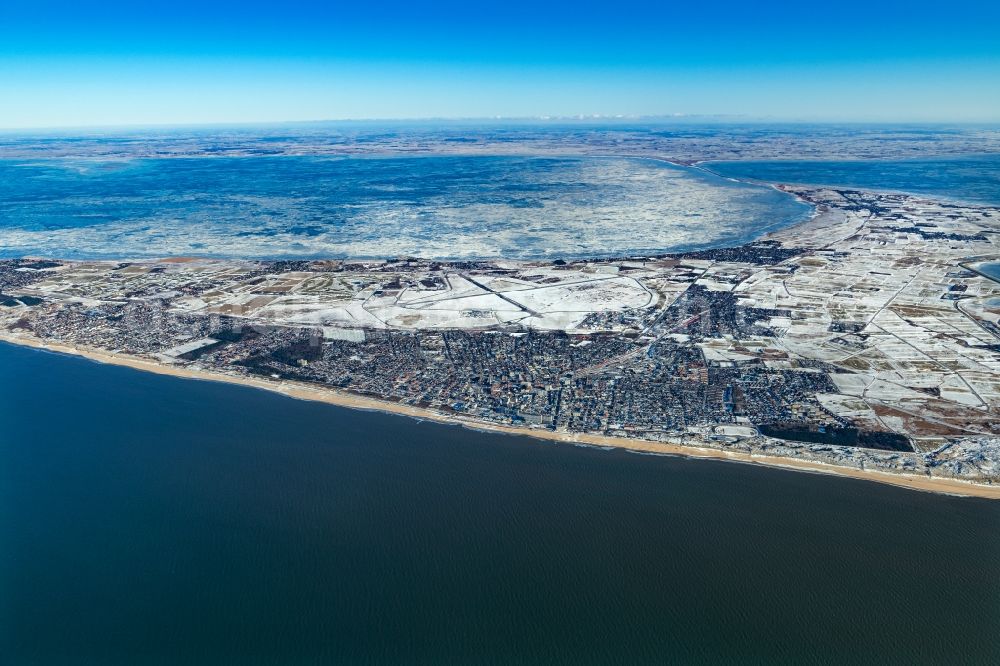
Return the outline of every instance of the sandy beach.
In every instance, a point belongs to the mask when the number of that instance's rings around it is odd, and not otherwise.
[[[217,372],[173,366],[141,358],[114,354],[105,351],[41,341],[36,338],[0,334],[0,341],[48,351],[79,356],[95,361],[173,377],[237,384],[274,392],[296,399],[316,401],[349,408],[384,412],[484,431],[526,436],[544,440],[600,447],[612,447],[641,453],[682,456],[762,465],[798,471],[821,473],[888,484],[913,490],[1000,500],[1000,486],[976,484],[956,479],[940,478],[863,470],[786,457],[756,455],[685,444],[676,444],[585,433],[572,433],[492,424],[411,406],[303,383],[240,377]]]

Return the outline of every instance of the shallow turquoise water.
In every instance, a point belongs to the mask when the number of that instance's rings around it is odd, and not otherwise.
[[[1000,575],[1000,502],[931,495],[863,482],[728,463],[644,456],[496,435],[300,401],[247,388],[163,377],[0,344],[0,648],[4,664],[135,664],[530,663],[986,664],[1000,662]]]

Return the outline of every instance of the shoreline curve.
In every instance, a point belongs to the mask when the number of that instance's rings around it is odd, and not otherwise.
[[[38,338],[0,334],[0,342],[56,353],[85,358],[92,361],[172,377],[239,385],[268,391],[296,399],[320,402],[346,408],[386,413],[487,432],[531,437],[540,440],[597,447],[609,447],[637,453],[680,456],[697,459],[738,462],[794,471],[820,473],[846,478],[882,483],[911,490],[958,496],[1000,500],[1000,486],[980,484],[954,479],[857,469],[813,461],[786,457],[758,455],[709,447],[584,433],[571,433],[485,423],[432,410],[328,388],[284,380],[279,381],[236,376],[213,371],[174,367],[151,360],[83,347],[42,342]]]

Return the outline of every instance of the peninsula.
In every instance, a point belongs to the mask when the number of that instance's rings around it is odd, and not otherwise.
[[[174,257],[160,260],[67,261],[56,258],[24,258],[0,261],[0,339],[165,373],[244,383],[299,397],[583,444],[739,460],[836,473],[926,490],[1000,498],[1000,284],[991,278],[1000,210],[895,194],[829,188],[781,186],[817,209],[814,219],[741,246],[676,254],[579,260],[442,262],[422,259],[258,261]]]

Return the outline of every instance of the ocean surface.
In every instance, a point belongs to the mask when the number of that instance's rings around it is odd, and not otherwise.
[[[267,258],[415,256],[446,259],[490,257],[537,258],[603,256],[735,245],[807,218],[812,208],[772,188],[733,182],[699,170],[643,159],[610,158],[442,157],[337,158],[308,156],[103,159],[0,160],[0,257],[35,255],[63,258],[129,258],[186,255]]]
[[[731,463],[645,456],[493,434],[299,401],[244,387],[169,378],[0,343],[0,659],[5,664],[160,664],[491,663],[1000,664],[1000,502],[933,495],[859,481]]]
[[[804,160],[723,162],[710,162],[703,165],[712,172],[731,178],[769,182],[840,186],[854,188],[895,191],[963,201],[968,203],[1000,206],[1000,153],[959,157],[944,157],[920,159],[836,161]]]

